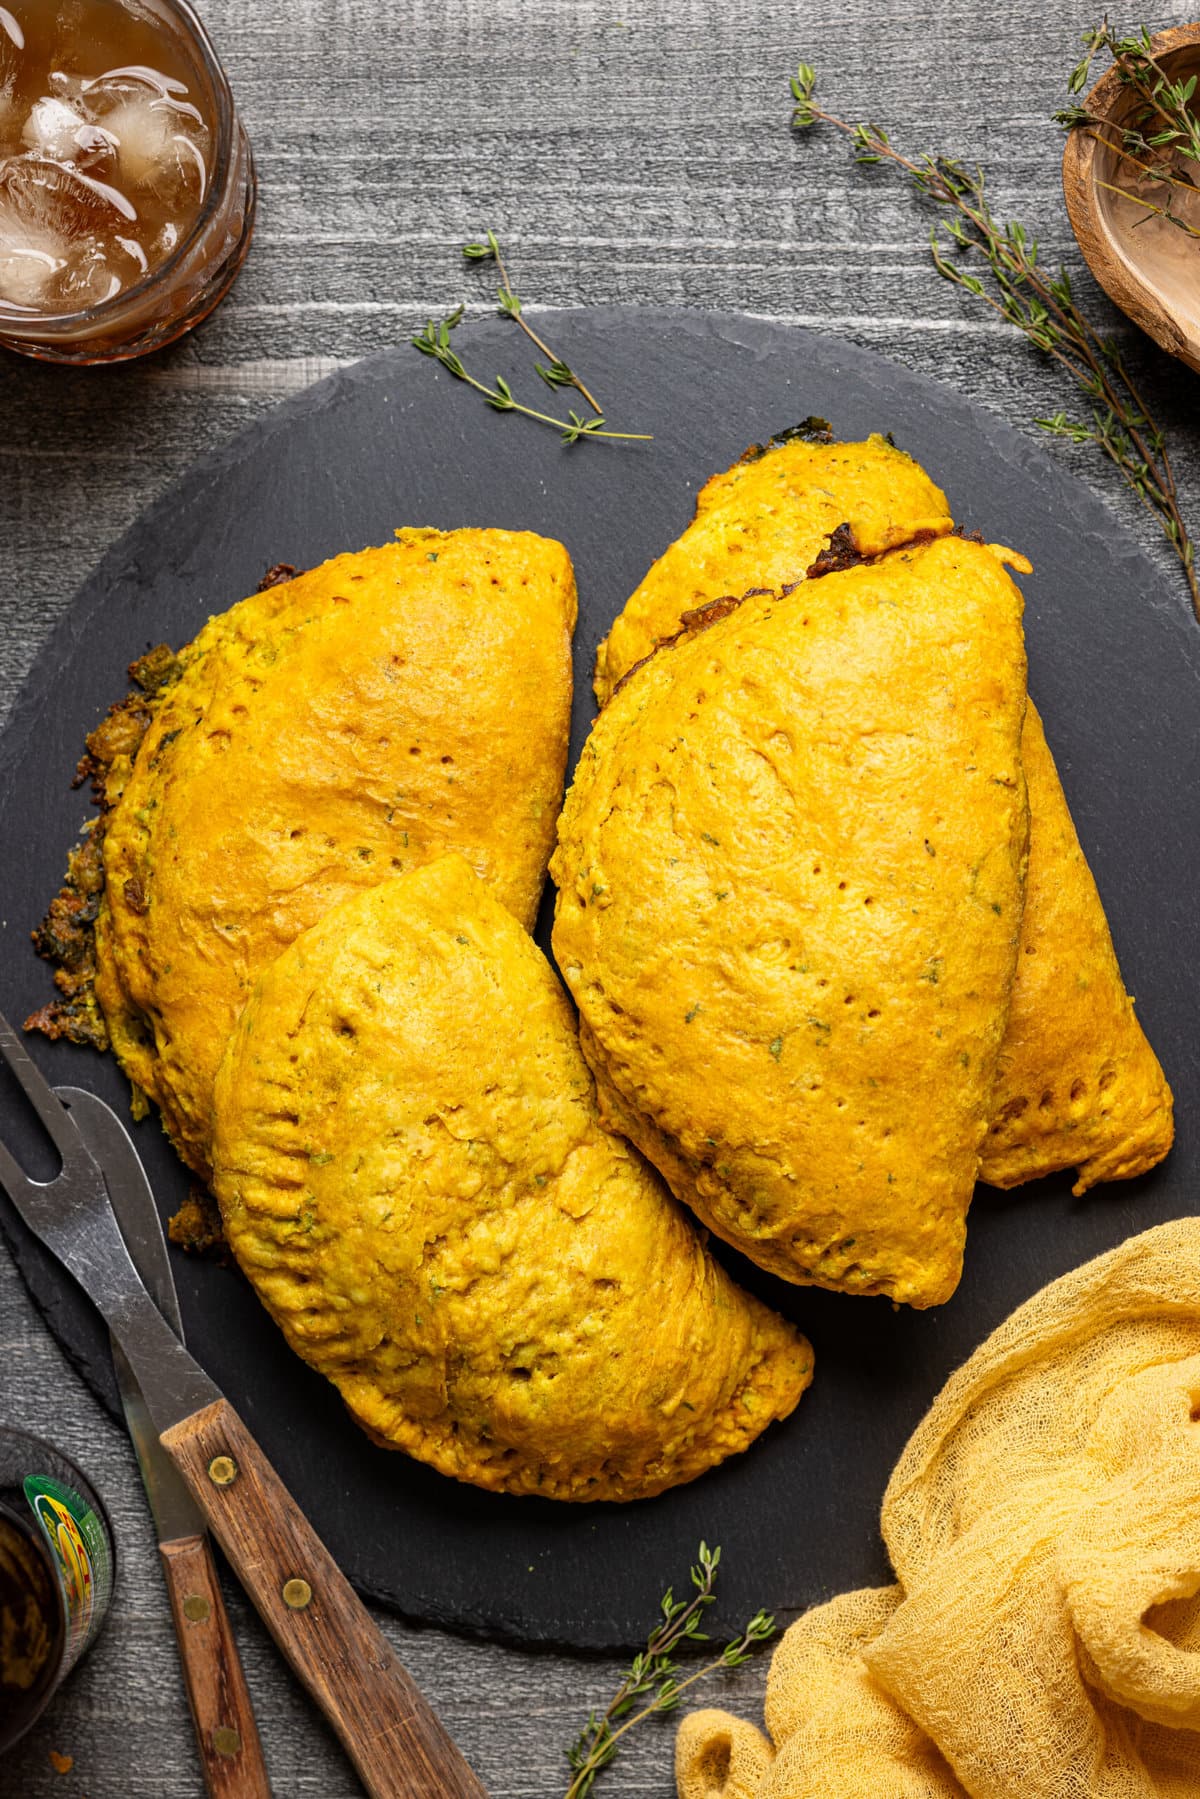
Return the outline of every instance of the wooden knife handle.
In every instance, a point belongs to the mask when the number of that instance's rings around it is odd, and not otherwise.
[[[372,1799],[487,1799],[485,1790],[306,1520],[233,1407],[223,1398],[172,1427],[162,1437],[239,1579],[301,1682],[331,1723]]]
[[[180,1650],[181,1662],[209,1799],[271,1799],[271,1791],[251,1702],[225,1606],[208,1538],[196,1535],[159,1545]]]

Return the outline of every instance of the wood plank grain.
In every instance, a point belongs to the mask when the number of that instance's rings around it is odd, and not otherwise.
[[[1075,400],[1051,366],[932,272],[925,244],[931,213],[883,171],[856,168],[833,135],[791,138],[786,77],[799,56],[817,66],[824,101],[848,115],[877,117],[903,144],[985,161],[1002,215],[1020,217],[1039,237],[1047,263],[1081,269],[1061,200],[1059,132],[1050,120],[1092,11],[1068,0],[1016,0],[1000,12],[960,0],[727,0],[468,0],[451,10],[427,0],[204,0],[203,12],[226,64],[257,154],[262,198],[258,234],[238,289],[200,333],[147,363],[101,374],[50,370],[0,358],[0,714],[8,705],[43,638],[101,553],[186,465],[324,368],[394,344],[460,297],[487,306],[457,250],[489,224],[508,239],[516,286],[527,303],[687,302],[822,325],[949,383],[1023,428]],[[114,1516],[121,1561],[111,1623],[40,1724],[5,1761],[0,1790],[35,1799],[194,1799],[202,1788],[152,1536],[128,1438],[97,1406],[41,1323],[6,1257],[0,1253],[0,1406],[6,1420],[57,1439],[91,1474]],[[376,1620],[498,1799],[557,1799],[566,1785],[563,1751],[592,1707],[608,1702],[621,1662],[528,1653],[455,1638],[379,1613]],[[359,1785],[254,1613],[233,1593],[229,1602],[277,1791],[291,1799],[354,1799]],[[1182,496],[1200,517],[1198,383],[1134,335],[1082,275],[1078,290],[1133,351],[1138,381],[1170,434]],[[670,1721],[640,1728],[599,1786],[597,1799],[670,1799],[673,1732]],[[1088,450],[1061,450],[1158,565],[1164,606],[1187,605],[1161,533]],[[766,1657],[698,1691],[696,1699],[760,1719]],[[0,919],[5,953],[22,955],[30,920]],[[1152,29],[1196,16],[1178,6],[1141,15]],[[684,1542],[662,1582],[682,1577],[695,1546]],[[74,1755],[73,1779],[53,1771],[50,1749]]]

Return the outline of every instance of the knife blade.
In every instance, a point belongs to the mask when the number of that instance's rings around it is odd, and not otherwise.
[[[487,1799],[484,1788],[233,1407],[174,1335],[137,1274],[120,1230],[99,1164],[10,1023],[0,1015],[0,1052],[59,1153],[62,1165],[54,1181],[34,1181],[0,1137],[0,1182],[29,1229],[76,1279],[121,1345],[139,1384],[154,1427],[237,1575],[296,1675],[330,1722],[372,1799]]]
[[[85,1143],[101,1168],[111,1203],[134,1266],[158,1308],[182,1343],[182,1321],[167,1248],[150,1186],[139,1156],[123,1124],[105,1103],[87,1091],[69,1086],[54,1089],[72,1116]],[[132,1369],[115,1339],[110,1339],[122,1403],[160,1543],[206,1532],[203,1517],[159,1441]]]
[[[253,1709],[211,1551],[205,1519],[159,1439],[133,1371],[115,1338],[109,1338],[126,1421],[153,1519],[177,1637],[182,1668],[206,1789],[211,1799],[270,1799],[270,1787]],[[139,1155],[123,1123],[101,1099],[82,1088],[55,1088],[101,1171],[113,1210],[134,1266],[161,1313],[182,1341],[182,1322],[168,1249],[152,1191]]]

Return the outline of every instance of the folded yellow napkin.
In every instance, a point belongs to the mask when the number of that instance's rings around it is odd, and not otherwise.
[[[1046,1288],[1014,1313],[949,1381],[904,1451],[885,1495],[881,1523],[898,1584],[844,1595],[802,1617],[783,1637],[773,1661],[765,1706],[769,1743],[752,1726],[712,1710],[685,1719],[677,1743],[680,1799],[1037,1799],[1197,1799],[1200,1774],[1200,1219],[1185,1219],[1148,1231]]]

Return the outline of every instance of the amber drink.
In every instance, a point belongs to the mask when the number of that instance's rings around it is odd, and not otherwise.
[[[125,359],[166,344],[207,316],[237,276],[252,233],[255,197],[253,160],[220,65],[200,21],[183,0],[12,0],[0,6],[0,343],[36,357],[86,363]]]

